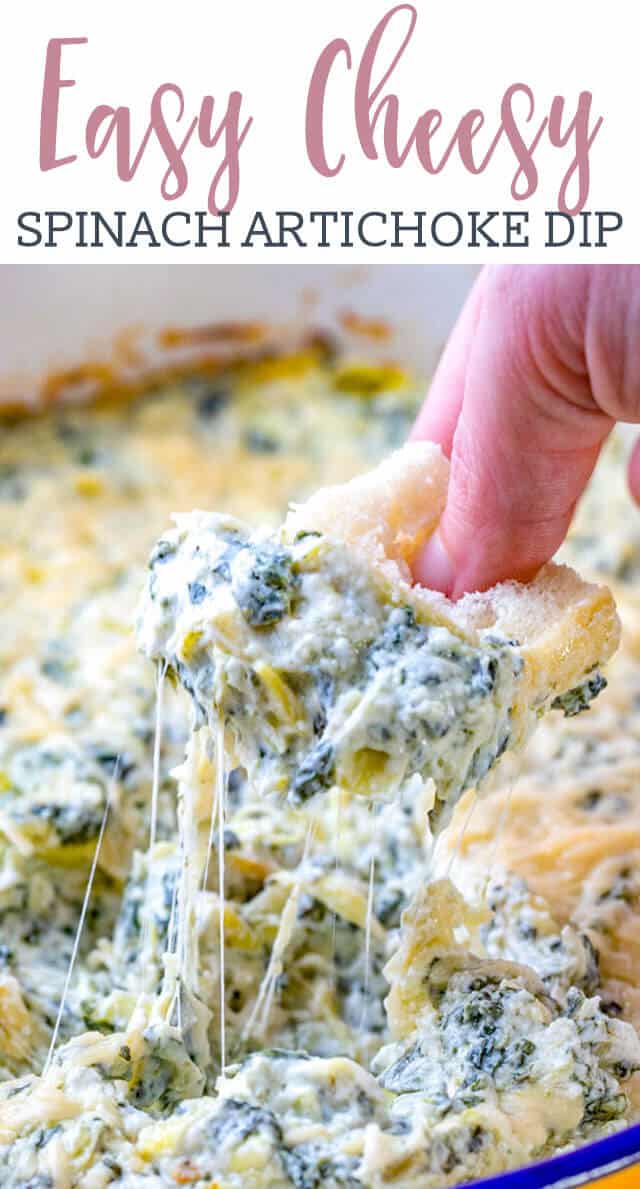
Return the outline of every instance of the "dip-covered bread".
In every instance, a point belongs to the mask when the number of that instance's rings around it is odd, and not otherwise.
[[[438,810],[481,780],[504,751],[521,743],[542,713],[554,705],[572,714],[585,706],[604,684],[599,669],[616,647],[619,631],[613,600],[607,588],[585,584],[571,568],[548,565],[531,584],[504,583],[483,594],[468,595],[456,604],[411,582],[410,565],[420,545],[436,527],[446,496],[448,465],[437,446],[413,442],[371,472],[342,485],[324,489],[291,510],[280,531],[253,532],[233,519],[199,511],[180,517],[155,547],[138,622],[138,638],[149,657],[166,663],[192,697],[199,720],[222,720],[230,753],[261,793],[280,792],[296,805],[333,786],[368,797],[393,796],[411,781],[434,779]]]

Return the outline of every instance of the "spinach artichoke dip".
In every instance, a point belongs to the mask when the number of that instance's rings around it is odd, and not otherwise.
[[[38,416],[6,416],[0,437],[0,1183],[8,1189],[386,1187],[441,1189],[528,1162],[621,1128],[640,1114],[640,833],[637,790],[640,623],[633,587],[639,569],[640,516],[626,503],[604,543],[595,516],[598,488],[622,487],[626,447],[621,435],[609,446],[566,549],[567,560],[613,587],[623,624],[622,645],[603,679],[599,667],[616,645],[611,598],[561,567],[551,567],[534,591],[452,607],[411,587],[407,569],[425,504],[383,467],[374,472],[381,503],[372,509],[367,473],[402,444],[422,396],[421,382],[397,367],[346,358],[317,336],[291,351],[270,351],[154,379],[121,400],[108,393],[88,407],[60,401]],[[431,456],[433,516],[439,515],[445,473]],[[347,517],[343,482],[364,472],[351,491]],[[541,719],[524,752],[513,750]]]

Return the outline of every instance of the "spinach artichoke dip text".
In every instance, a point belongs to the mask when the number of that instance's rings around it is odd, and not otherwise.
[[[623,645],[608,670],[608,689],[596,671],[546,716],[524,752],[494,762],[509,745],[510,707],[520,685],[521,658],[512,640],[485,638],[480,649],[388,597],[350,550],[318,533],[278,530],[289,501],[369,469],[404,440],[421,397],[421,383],[395,366],[348,360],[317,336],[299,348],[165,380],[123,401],[56,407],[39,417],[6,419],[0,437],[0,1182],[9,1189],[406,1187],[442,1189],[533,1160],[620,1128],[640,1113],[640,833],[636,774],[640,748],[640,619],[632,586],[640,569],[640,517],[626,504],[603,538],[597,517],[598,485],[622,487],[626,444],[620,434],[608,448],[566,550],[568,560],[613,584],[624,625]],[[146,582],[139,636],[155,665],[137,649],[133,623]],[[485,776],[492,788],[476,803],[474,785]]]

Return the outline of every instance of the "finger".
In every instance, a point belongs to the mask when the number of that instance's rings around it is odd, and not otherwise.
[[[545,269],[496,269],[485,284],[478,320],[468,355],[463,401],[454,436],[448,498],[437,538],[429,543],[414,567],[417,580],[456,597],[512,577],[527,582],[553,554],[565,537],[578,499],[591,474],[603,442],[614,422],[591,400],[587,367],[580,362],[567,318],[567,302],[575,298],[570,286],[583,286],[588,280],[577,272],[558,285]],[[565,332],[572,341],[563,342]]]
[[[628,472],[628,483],[631,494],[636,502],[640,504],[640,439],[638,439],[633,448],[629,463]]]
[[[485,274],[483,270],[474,284],[451,334],[438,365],[425,400],[410,434],[410,439],[432,441],[439,444],[446,455],[450,458],[455,430],[462,405],[469,353],[474,339],[480,313]]]

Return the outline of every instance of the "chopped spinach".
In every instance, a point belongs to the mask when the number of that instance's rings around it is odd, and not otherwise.
[[[299,580],[294,571],[292,554],[286,549],[272,542],[266,542],[254,548],[242,558],[242,566],[233,567],[232,592],[237,604],[248,623],[253,627],[267,627],[279,622],[291,610],[299,585]]]
[[[201,582],[192,582],[188,584],[188,591],[190,600],[192,604],[197,605],[203,602],[206,597],[207,593],[206,587]]]
[[[17,502],[26,498],[27,494],[27,488],[24,472],[19,470],[18,466],[8,463],[0,463],[0,499],[4,499]]]
[[[566,717],[573,717],[587,710],[590,704],[607,686],[607,682],[600,672],[596,672],[580,685],[562,695],[557,696],[552,703],[552,708],[562,710]]]
[[[204,420],[210,420],[214,418],[228,405],[231,398],[229,386],[221,382],[213,382],[206,385],[199,396],[197,405],[198,415]]]
[[[325,740],[312,749],[302,761],[299,766],[291,788],[290,798],[294,804],[302,804],[321,791],[331,787],[335,780],[335,757],[333,745]]]
[[[280,444],[276,437],[261,430],[255,428],[251,428],[246,431],[244,435],[244,442],[246,447],[254,453],[261,454],[273,454],[278,452],[280,448]]]
[[[160,539],[156,544],[151,554],[149,561],[150,568],[167,561],[176,553],[176,547],[172,543],[164,539]]]
[[[47,803],[31,805],[29,814],[33,817],[50,823],[63,844],[80,844],[89,841],[97,836],[101,824],[103,812],[103,806],[88,806],[76,803],[68,804]]]
[[[361,1189],[362,1183],[355,1175],[358,1162],[357,1158],[334,1157],[327,1154],[326,1148],[318,1144],[308,1143],[299,1145],[294,1148],[280,1147],[279,1154],[285,1173],[295,1189],[318,1189],[325,1184],[348,1188]]]
[[[276,1143],[282,1143],[282,1130],[273,1112],[244,1100],[230,1098],[225,1099],[220,1110],[207,1127],[207,1139],[214,1145],[238,1144],[259,1131],[264,1131]]]

